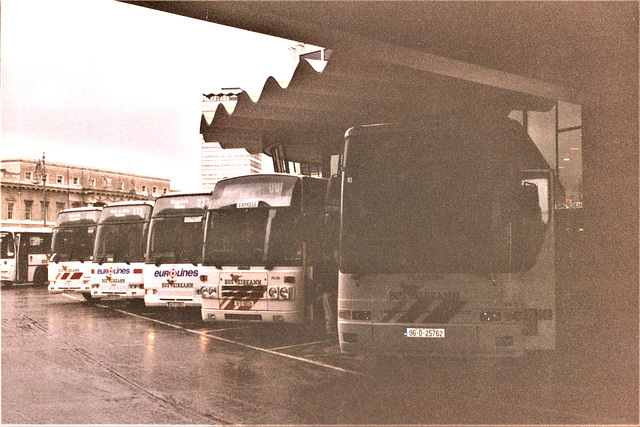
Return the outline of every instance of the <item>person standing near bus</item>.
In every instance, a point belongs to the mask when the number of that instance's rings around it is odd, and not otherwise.
[[[337,304],[338,282],[338,248],[328,244],[321,256],[322,258],[316,267],[316,271],[314,272],[314,276],[318,291],[321,293],[321,298],[325,321],[326,334],[332,336],[337,335]]]

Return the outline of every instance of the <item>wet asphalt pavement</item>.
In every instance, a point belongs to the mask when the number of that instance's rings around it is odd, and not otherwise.
[[[638,316],[630,310],[594,317],[592,309],[559,309],[558,351],[551,353],[533,353],[521,358],[477,358],[386,359],[341,355],[336,340],[295,326],[201,322],[199,310],[149,309],[142,304],[85,302],[81,296],[51,295],[42,287],[20,285],[2,288],[2,384],[1,419],[3,424],[494,424],[638,424]]]

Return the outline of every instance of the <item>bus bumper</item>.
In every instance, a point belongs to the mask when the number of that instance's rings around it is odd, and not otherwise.
[[[244,321],[255,322],[278,323],[294,323],[298,324],[304,322],[305,316],[304,311],[285,311],[243,310],[228,310],[212,309],[203,307],[201,311],[203,321]]]
[[[481,356],[520,356],[524,353],[521,335],[521,324],[505,325],[459,324],[437,325],[412,325],[360,322],[338,321],[338,329],[340,348],[342,353],[364,353],[394,355],[460,356],[464,357]],[[425,329],[439,332],[431,337],[410,336],[407,332],[407,328],[414,328]]]
[[[128,285],[125,287],[119,287],[97,288],[92,288],[92,296],[94,299],[109,300],[116,300],[143,299],[145,295],[143,285],[139,284],[140,285]]]
[[[50,284],[48,287],[48,292],[52,294],[73,293],[83,293],[91,294],[91,289],[89,284],[85,285],[75,284],[63,284],[65,285],[57,284]]]
[[[182,297],[184,298],[157,297],[159,296],[156,294],[152,294],[146,293],[144,296],[144,300],[145,306],[152,307],[166,307],[170,308],[193,307],[201,307],[201,297],[188,298]]]

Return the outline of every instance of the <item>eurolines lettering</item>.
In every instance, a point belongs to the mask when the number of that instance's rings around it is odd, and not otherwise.
[[[154,272],[154,277],[168,277],[172,279],[179,277],[198,277],[198,269],[179,269],[181,270],[172,269],[170,270],[158,270]]]
[[[112,275],[117,274],[130,274],[131,271],[130,268],[125,268],[117,267],[115,268],[112,267],[108,268],[102,268],[104,269],[98,268],[95,273],[99,275],[102,274]]]

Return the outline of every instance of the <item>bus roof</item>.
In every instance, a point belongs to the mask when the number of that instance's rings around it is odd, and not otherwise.
[[[202,191],[200,192],[174,192],[166,194],[160,196],[155,200],[160,199],[161,199],[173,197],[177,197],[205,195],[210,195],[213,193],[210,191]]]
[[[144,201],[123,201],[110,203],[103,207],[105,208],[117,206],[125,206],[144,205],[148,205],[152,207],[154,206],[155,202],[155,201],[146,200]]]
[[[279,173],[259,173],[255,174],[248,174],[235,176],[222,179],[217,182],[222,182],[230,180],[234,180],[239,178],[256,177],[264,177],[275,176],[288,177],[292,177],[300,179],[328,179],[326,178],[318,177],[314,177],[306,175],[297,174]]]
[[[51,233],[53,229],[46,227],[48,228],[42,227],[28,227],[14,226],[10,226],[4,227],[4,226],[0,228],[0,231],[5,232],[10,232],[14,233],[21,232],[25,232],[46,233]]]
[[[71,208],[60,211],[59,213],[75,212],[90,211],[98,211],[102,210],[102,207],[80,207],[78,208]]]

